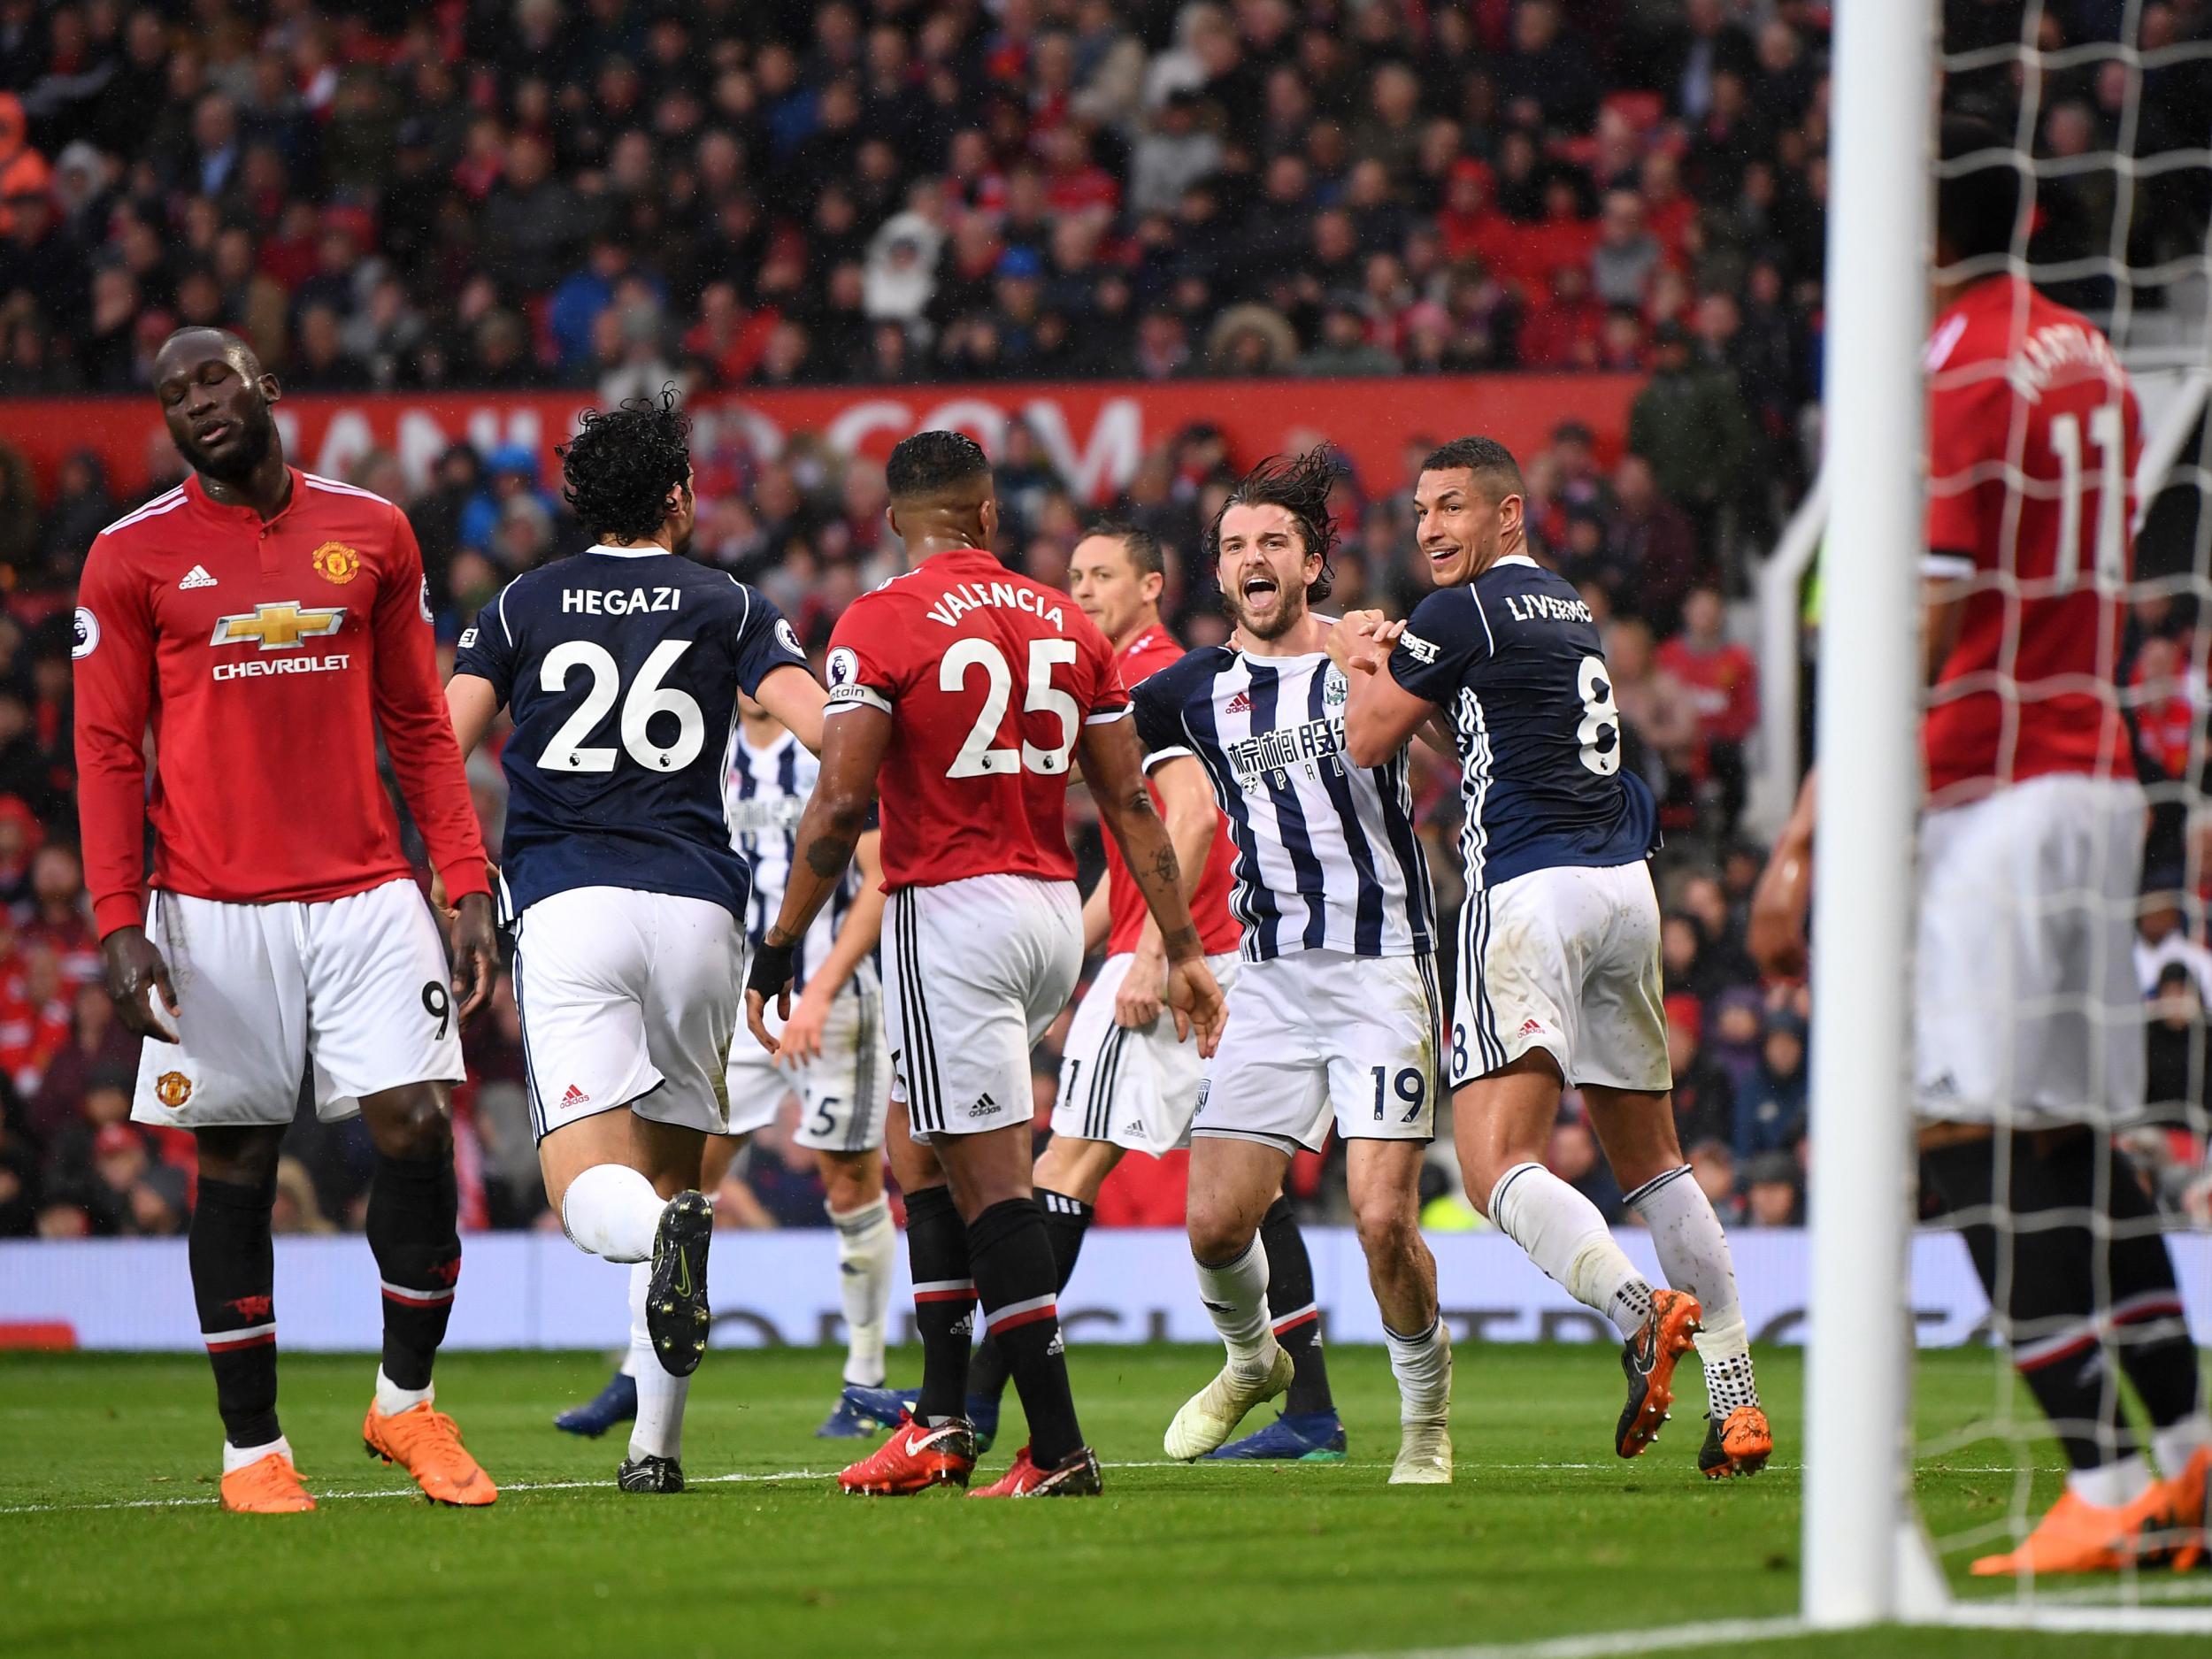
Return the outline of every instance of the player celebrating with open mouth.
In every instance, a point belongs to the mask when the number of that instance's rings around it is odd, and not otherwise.
[[[487,995],[496,956],[480,833],[442,705],[421,557],[405,517],[380,496],[288,467],[272,411],[280,389],[242,339],[221,329],[185,328],[163,343],[152,370],[168,431],[193,476],[102,532],[88,554],[76,616],[75,721],[85,861],[109,990],[126,1030],[144,1038],[133,1118],[195,1133],[199,1179],[188,1244],[193,1289],[226,1432],[221,1499],[227,1509],[265,1513],[313,1509],[278,1422],[272,1217],[279,1152],[310,1069],[320,1118],[365,1118],[376,1158],[365,1228],[385,1295],[382,1357],[363,1436],[371,1452],[404,1465],[433,1500],[469,1507],[492,1503],[497,1491],[433,1402],[432,1365],[447,1328],[461,1263],[447,1086],[464,1078],[458,1024]],[[453,968],[406,859],[376,759],[379,732],[434,864],[457,903]],[[157,759],[149,802],[144,741],[150,725]],[[149,818],[156,840],[150,895],[143,857]]]
[[[1206,535],[1216,578],[1237,628],[1229,645],[1194,651],[1142,682],[1136,694],[1139,729],[1151,767],[1195,755],[1231,824],[1243,965],[1231,994],[1231,1020],[1193,1124],[1187,1225],[1202,1298],[1228,1350],[1228,1364],[1175,1416],[1164,1440],[1170,1456],[1194,1459],[1219,1448],[1249,1410],[1288,1388],[1295,1368],[1271,1327],[1270,1263],[1260,1229],[1298,1148],[1321,1150],[1332,1125],[1348,1141],[1348,1192],[1401,1393],[1402,1440],[1391,1482],[1440,1485],[1451,1479],[1449,1337],[1438,1314],[1434,1262],[1418,1231],[1418,1173],[1433,1127],[1441,1015],[1432,959],[1434,901],[1414,827],[1404,755],[1359,768],[1344,757],[1345,678],[1324,650],[1332,626],[1310,609],[1329,588],[1331,465],[1321,451],[1263,463],[1240,481]]]
[[[511,791],[502,858],[529,1093],[548,1201],[579,1248],[632,1265],[632,1351],[638,1412],[618,1483],[627,1492],[680,1492],[680,1430],[689,1378],[706,1348],[711,1202],[698,1189],[707,1136],[727,1131],[724,1075],[742,981],[751,872],[728,836],[722,790],[742,690],[811,748],[819,748],[824,696],[790,625],[762,594],[682,555],[696,518],[686,422],[667,394],[587,415],[563,454],[567,501],[599,540],[584,552],[518,576],[464,634],[446,696],[463,752],[472,749],[503,704],[516,722],[501,759]]]
[[[1622,771],[1619,721],[1594,620],[1572,586],[1525,552],[1523,477],[1511,454],[1493,440],[1466,437],[1430,455],[1416,483],[1416,532],[1437,588],[1401,626],[1370,611],[1348,618],[1332,644],[1352,673],[1345,727],[1353,760],[1377,764],[1443,711],[1461,757],[1467,892],[1451,1037],[1455,1142],[1469,1196],[1552,1278],[1621,1330],[1629,1394],[1615,1434],[1619,1456],[1639,1455],[1665,1421],[1676,1362],[1695,1341],[1705,1368],[1711,1408],[1699,1467],[1712,1479],[1758,1472],[1772,1448],[1758,1400],[1726,1236],[1677,1143],[1661,991],[1660,915],[1646,859],[1657,843],[1655,803],[1640,779]],[[1579,1087],[1594,1131],[1676,1289],[1653,1291],[1618,1246],[1596,1208],[1541,1161],[1567,1083]]]

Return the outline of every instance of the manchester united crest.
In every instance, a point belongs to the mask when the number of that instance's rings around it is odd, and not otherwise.
[[[180,1110],[188,1102],[193,1091],[193,1080],[180,1071],[171,1071],[163,1073],[156,1079],[154,1090],[157,1098],[163,1106],[173,1110]]]
[[[332,541],[319,546],[311,556],[311,564],[317,572],[333,584],[342,585],[350,581],[357,573],[361,565],[361,556],[357,550],[342,543]]]

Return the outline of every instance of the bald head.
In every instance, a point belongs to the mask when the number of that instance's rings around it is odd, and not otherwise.
[[[264,488],[273,490],[285,476],[281,449],[272,411],[280,394],[277,380],[264,369],[252,348],[239,335],[222,328],[198,326],[178,330],[163,343],[155,358],[152,378],[169,433],[180,454],[204,480],[240,488],[258,479]]]
[[[156,354],[153,379],[157,388],[170,373],[187,371],[213,357],[226,360],[248,381],[258,381],[265,373],[255,350],[242,336],[228,329],[198,325],[178,329],[169,335]]]

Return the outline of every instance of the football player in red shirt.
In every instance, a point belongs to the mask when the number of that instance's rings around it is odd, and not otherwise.
[[[2185,1566],[2200,1552],[2212,1439],[2175,1274],[2153,1204],[2111,1133],[2142,1115],[2146,1041],[2131,951],[2146,816],[2118,709],[2117,647],[2131,563],[2131,479],[2139,443],[2136,400],[2107,340],[2088,319],[2044,297],[2008,264],[2023,214],[2010,157],[1943,178],[1938,193],[1936,320],[1925,357],[1930,375],[1927,645],[1932,687],[1923,736],[1928,793],[1920,830],[1915,1078],[1924,1181],[1953,1214],[2012,1344],[2014,1363],[2058,1434],[2070,1466],[2066,1494],[2017,1549],[1975,1562],[1978,1576],[2112,1571],[2171,1554]],[[1751,946],[1770,972],[1802,971],[1815,790],[1810,779],[1755,898]],[[2009,140],[1983,121],[1949,116],[1941,131],[1945,159],[2009,150]],[[2130,1431],[2107,1345],[2152,1417],[2155,1475]]]
[[[1179,1033],[1195,1027],[1202,1055],[1213,1052],[1223,1002],[1183,893],[1177,856],[1145,786],[1124,690],[1104,636],[1066,595],[1008,571],[987,550],[998,519],[987,457],[971,438],[936,430],[902,442],[887,465],[890,527],[904,542],[911,569],[853,604],[836,626],[825,666],[831,695],[819,778],[795,833],[798,848],[779,918],[757,950],[747,991],[751,1026],[765,1048],[777,1048],[762,1018],[767,996],[787,1002],[792,949],[841,876],[879,787],[887,910],[886,1002],[895,1078],[893,1166],[908,1197],[909,1244],[925,1357],[924,1389],[912,1415],[886,1446],[840,1478],[849,1490],[900,1494],[969,1478],[976,1457],[973,1428],[964,1416],[972,1309],[978,1302],[1020,1394],[1033,1438],[1003,1479],[979,1495],[1088,1495],[1100,1490],[1098,1465],[1077,1426],[1056,1316],[1054,1254],[1032,1190],[1030,1051],[1072,993],[1084,953],[1080,910],[1064,825],[1072,756],[1160,926],[1168,964],[1164,995]]]
[[[1167,966],[1159,931],[1115,841],[1105,841],[1106,872],[1084,904],[1086,954],[1103,947],[1107,956],[1077,1010],[1064,1045],[1051,1141],[1037,1161],[1033,1178],[1053,1247],[1059,1288],[1069,1282],[1102,1183],[1131,1149],[1158,1156],[1187,1141],[1203,1074],[1195,1044],[1179,1036],[1160,1002]],[[1271,1325],[1297,1369],[1283,1418],[1211,1456],[1328,1460],[1343,1455],[1346,1438],[1328,1385],[1310,1257],[1289,1202],[1279,1195],[1263,1219]],[[1123,684],[1130,689],[1185,654],[1158,613],[1165,569],[1158,540],[1134,524],[1097,524],[1072,550],[1069,592],[1112,643]],[[1241,928],[1229,907],[1233,848],[1202,764],[1187,754],[1156,764],[1147,779],[1184,873],[1184,887],[1215,978],[1227,992],[1238,970]],[[979,1346],[970,1371],[970,1406],[979,1436],[994,1429],[1006,1372],[995,1343]]]
[[[431,1366],[445,1332],[461,1261],[448,1088],[464,1077],[457,1025],[487,995],[496,960],[483,843],[442,701],[419,552],[405,517],[382,498],[288,466],[272,411],[280,388],[235,334],[194,327],[172,335],[154,359],[155,385],[170,434],[194,474],[102,532],[87,555],[76,616],[75,714],[81,830],[107,986],[126,1028],[145,1039],[133,1117],[196,1134],[199,1176],[188,1248],[194,1291],[226,1432],[221,1499],[228,1509],[266,1513],[313,1509],[278,1425],[271,1225],[279,1150],[311,1063],[318,1114],[326,1122],[362,1114],[376,1153],[365,1228],[385,1296],[382,1360],[362,1436],[372,1452],[403,1464],[434,1500],[488,1505],[496,1491],[432,1399]],[[435,869],[457,905],[453,963],[401,849],[396,817],[376,766],[379,733]],[[150,797],[143,741],[150,725],[157,758]],[[149,818],[156,841],[150,879],[142,860]]]

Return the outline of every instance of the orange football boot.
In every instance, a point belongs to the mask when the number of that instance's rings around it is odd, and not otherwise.
[[[2170,1555],[2176,1571],[2192,1571],[2204,1558],[2212,1535],[2212,1448],[2199,1448],[2180,1473],[2162,1480],[2153,1487],[2156,1513],[2146,1518],[2141,1540],[2147,1553]]]
[[[467,1507],[491,1505],[498,1495],[495,1485],[463,1446],[455,1421],[426,1400],[396,1415],[382,1415],[373,1402],[363,1426],[363,1440],[369,1455],[405,1468],[429,1499],[447,1504]]]
[[[1981,1577],[2032,1574],[2037,1576],[2118,1571],[2136,1556],[2136,1539],[2147,1513],[2147,1501],[2160,1494],[2156,1485],[2130,1505],[2113,1509],[2090,1503],[2070,1490],[2064,1494],[2017,1548],[2007,1554],[1979,1558],[1971,1564],[1972,1575]]]
[[[277,1449],[222,1477],[220,1486],[221,1503],[227,1510],[242,1513],[267,1514],[311,1511],[317,1508],[315,1500],[304,1486],[289,1456]]]
[[[1755,1475],[1763,1470],[1773,1450],[1771,1432],[1767,1417],[1760,1407],[1747,1405],[1735,1408],[1724,1420],[1709,1419],[1709,1432],[1699,1455],[1699,1470],[1710,1480]]]
[[[1628,1387],[1627,1399],[1617,1425],[1616,1454],[1624,1458],[1634,1458],[1655,1441],[1672,1403],[1671,1380],[1678,1360],[1693,1350],[1694,1336],[1701,1330],[1701,1309],[1695,1298],[1684,1292],[1660,1290],[1653,1293],[1651,1310],[1634,1337],[1624,1344],[1620,1360]]]

